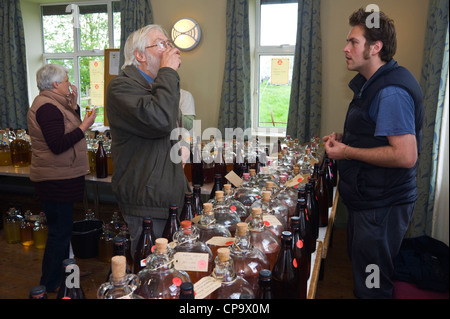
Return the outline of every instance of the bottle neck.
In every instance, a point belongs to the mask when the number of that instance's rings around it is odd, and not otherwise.
[[[215,266],[215,268],[212,274],[214,278],[223,282],[231,282],[235,280],[237,276],[233,269],[233,264],[232,259],[230,259],[226,261],[220,261],[218,257],[216,257]]]
[[[250,238],[250,234],[247,230],[244,234],[240,235],[237,230],[236,233],[235,239],[230,249],[234,254],[240,255],[245,254],[252,250],[253,248],[253,244],[252,246]]]

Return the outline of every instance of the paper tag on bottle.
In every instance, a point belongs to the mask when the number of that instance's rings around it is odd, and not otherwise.
[[[175,269],[180,270],[189,271],[204,272],[208,272],[208,265],[209,253],[202,253],[180,252],[176,252],[173,258]]]
[[[195,224],[198,224],[200,222],[202,215],[197,215],[197,216],[191,219],[191,222]]]
[[[286,182],[285,186],[288,187],[295,187],[299,184],[302,183],[306,183],[308,180],[310,176],[310,174],[304,174],[306,175],[299,174],[298,175]]]
[[[195,299],[203,299],[219,288],[221,287],[221,282],[210,276],[206,276],[201,279],[195,283],[194,282]]]
[[[243,181],[234,171],[230,171],[226,176],[225,174],[225,178],[230,182],[236,187],[240,187],[243,183]]]
[[[278,218],[274,215],[268,214],[264,214],[263,217],[263,219],[265,226],[275,226],[282,225]]]
[[[206,242],[207,245],[220,246],[229,246],[233,244],[234,240],[234,238],[232,237],[214,236],[207,241]]]

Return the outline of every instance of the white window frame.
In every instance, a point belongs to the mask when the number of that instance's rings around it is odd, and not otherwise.
[[[80,29],[73,27],[74,52],[64,53],[43,53],[43,64],[47,64],[47,60],[52,59],[72,59],[74,64],[73,68],[74,76],[74,85],[79,88],[80,86],[80,67],[78,59],[81,57],[104,56],[104,49],[84,50],[80,50]],[[118,2],[118,0],[92,0],[94,1],[78,2],[71,2],[70,4],[66,2],[41,4],[41,7],[48,6],[66,5],[68,6],[72,4],[78,6],[101,5],[106,5],[108,14],[108,30],[109,40],[108,42],[109,48],[114,48],[113,6],[113,2]],[[44,31],[42,27],[42,46],[45,52],[44,37]],[[78,94],[78,104],[81,105],[81,94]],[[71,16],[75,18],[73,11]],[[79,24],[79,21],[75,22]],[[76,23],[72,20],[74,24]]]
[[[256,0],[256,13],[255,40],[254,71],[254,84],[252,110],[252,120],[253,134],[260,136],[271,136],[282,137],[286,136],[286,127],[273,127],[259,126],[259,102],[260,86],[259,82],[260,78],[260,57],[267,55],[295,55],[295,45],[264,46],[260,45],[261,33],[260,25],[261,25],[261,0]]]

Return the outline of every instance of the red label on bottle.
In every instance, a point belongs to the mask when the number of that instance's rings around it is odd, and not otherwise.
[[[293,264],[294,268],[297,268],[298,266],[296,258],[293,259]]]
[[[172,279],[172,283],[176,286],[178,287],[181,286],[182,282],[182,281],[179,277],[175,277]]]
[[[303,248],[303,241],[302,240],[298,240],[296,244],[296,245],[299,249]]]
[[[269,227],[271,225],[269,221],[264,221],[265,226]]]
[[[236,211],[236,206],[232,205],[231,207],[230,205],[230,210],[235,211]]]
[[[301,183],[303,179],[304,178],[300,177],[297,179],[298,183]]]
[[[229,246],[233,244],[235,242],[233,241],[228,241],[224,244],[228,246]]]
[[[152,254],[153,253],[156,246],[154,244],[151,249]]]

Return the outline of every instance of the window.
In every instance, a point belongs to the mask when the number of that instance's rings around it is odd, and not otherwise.
[[[270,127],[276,127],[279,134],[284,135],[286,128],[291,88],[291,84],[297,29],[297,1],[293,0],[257,0],[255,61],[255,87],[256,97],[253,104],[253,127],[260,129]]]
[[[44,63],[52,63],[64,65],[69,71],[69,81],[78,88],[79,102],[83,118],[86,105],[96,105],[97,111],[96,123],[104,123],[103,90],[98,90],[99,94],[92,92],[92,88],[99,89],[98,85],[91,83],[91,75],[93,75],[93,65],[101,66],[104,61],[104,50],[108,48],[118,48],[120,44],[120,1],[104,0],[90,3],[84,3],[57,5],[41,5],[41,11],[44,53]]]

